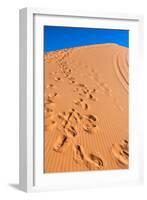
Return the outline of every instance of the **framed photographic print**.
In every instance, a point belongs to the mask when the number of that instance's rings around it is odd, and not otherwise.
[[[20,10],[20,188],[26,192],[59,189],[85,188],[101,186],[127,184],[138,184],[142,182],[143,178],[143,143],[142,116],[143,110],[141,98],[142,92],[142,88],[141,75],[143,71],[143,21],[142,16],[138,15],[114,14],[109,13],[72,11],[54,11],[43,9],[24,8]]]

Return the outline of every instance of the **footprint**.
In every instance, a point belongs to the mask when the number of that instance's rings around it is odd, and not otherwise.
[[[82,122],[80,121],[84,118],[83,117],[79,112],[74,112],[74,116],[78,122]]]
[[[51,130],[55,127],[56,123],[54,120],[51,120],[50,123],[46,123],[48,124],[44,126],[46,132],[47,131],[51,132]]]
[[[89,107],[87,103],[83,102],[81,104],[83,110],[86,110],[84,111],[88,110]]]
[[[66,113],[64,112],[59,112],[57,116],[58,116],[58,118],[62,120],[66,120]]]
[[[55,77],[54,80],[56,81],[60,81],[62,79],[59,77]]]
[[[112,153],[116,160],[116,163],[119,165],[117,166],[128,168],[129,158],[128,146],[128,142],[127,140],[123,140],[119,143],[113,144],[112,149]]]
[[[56,121],[55,120],[51,120],[51,124],[56,124]]]
[[[48,116],[46,116],[44,125],[45,131],[47,131],[51,132],[55,126],[56,124],[56,122],[55,117],[53,113],[49,114]]]
[[[46,89],[50,88],[54,88],[54,85],[52,84],[50,84],[46,86]]]
[[[47,118],[52,116],[53,112],[54,112],[55,104],[53,103],[45,103],[44,106],[44,113],[46,118],[47,116]]]
[[[104,166],[103,160],[99,157],[92,153],[91,152],[88,156],[85,152],[84,149],[81,145],[77,144],[78,145],[75,145],[73,150],[74,152],[74,159],[76,163],[83,162],[86,167],[90,170],[97,170],[103,168]]]
[[[66,135],[62,134],[64,135],[60,135],[55,143],[53,147],[53,150],[57,152],[63,152],[65,149],[65,147],[66,149],[69,144],[70,138],[69,139]]]
[[[50,104],[55,105],[54,101],[48,96],[47,99],[48,100],[44,103],[47,104],[52,105]]]
[[[91,114],[87,115],[89,120],[91,120],[95,122],[97,121],[97,117],[94,115]]]
[[[88,110],[89,107],[87,103],[85,102],[84,101],[82,98],[77,99],[79,100],[74,100],[75,105],[80,106],[83,110],[87,111],[85,110]]]
[[[69,83],[75,84],[76,83],[75,78],[71,77],[68,77]]]
[[[71,118],[75,110],[76,109],[72,108],[71,111],[69,111],[67,115],[67,119],[65,121],[64,129],[66,126],[66,124],[67,126],[70,121],[70,117]]]
[[[66,70],[67,73],[71,73],[73,71],[71,69],[67,67]]]
[[[58,72],[54,71],[49,73],[52,75],[54,75]]]
[[[83,128],[83,130],[87,133],[91,133],[89,134],[93,133],[96,133],[98,131],[97,118],[96,116],[92,115],[86,115],[88,116],[84,116],[82,120],[81,125]]]
[[[77,84],[77,86],[74,90],[74,92],[77,92],[81,97],[92,100],[92,101],[96,101],[98,100],[94,97],[94,93],[96,93],[96,89],[94,88],[93,90],[89,90],[87,86],[82,83],[78,83],[80,84]],[[86,105],[87,104],[83,105],[83,109],[86,110],[88,109],[88,104]]]
[[[86,85],[83,84],[83,83],[79,83],[75,85],[78,86],[73,90],[76,92],[81,96],[84,96],[85,98],[86,94],[90,91],[89,90]]]
[[[73,147],[74,155],[74,159],[76,163],[82,162],[84,159],[84,151],[82,146],[78,144]]]
[[[95,89],[91,90],[91,93],[96,93],[96,89],[94,88]]]
[[[92,153],[88,155],[90,156],[89,157],[93,163],[94,165],[95,163],[95,167],[97,167],[98,169],[102,169],[100,168],[104,167],[104,165],[103,160],[99,157],[95,155]],[[90,165],[90,167],[91,167],[91,166]]]
[[[59,94],[56,92],[53,93],[51,94],[52,93],[48,94],[48,98],[50,98],[50,99],[57,96]]]
[[[71,125],[65,129],[66,134],[69,136],[70,135],[74,137],[78,135],[78,133],[76,129]]]
[[[93,101],[96,101],[96,98],[91,94],[89,94],[89,99]]]
[[[80,121],[76,111],[73,108],[71,111],[66,114],[65,112],[63,116],[63,113],[59,113],[58,116],[58,118],[62,120],[61,125],[57,128],[60,129],[60,131],[64,132],[68,137],[73,138],[71,137],[76,137],[80,131],[79,128],[80,123],[79,123]]]
[[[48,107],[47,107],[45,111],[48,113],[53,112],[53,109],[52,109]]]
[[[86,88],[86,86],[84,84],[80,83],[78,85],[79,87],[83,87]]]

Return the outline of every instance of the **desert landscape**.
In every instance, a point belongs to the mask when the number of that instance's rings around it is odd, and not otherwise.
[[[44,173],[67,172],[75,172],[93,170],[106,170],[127,169],[129,166],[129,153],[128,116],[128,89],[129,85],[128,74],[129,69],[128,62],[128,48],[114,44],[94,44],[96,45],[91,45],[64,49],[44,54]]]

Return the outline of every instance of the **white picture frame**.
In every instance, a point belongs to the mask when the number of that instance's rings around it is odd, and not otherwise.
[[[20,181],[20,189],[26,192],[43,191],[61,189],[86,188],[93,187],[113,185],[139,184],[143,182],[143,107],[141,99],[143,92],[143,87],[141,79],[141,75],[143,71],[143,16],[139,15],[121,14],[80,11],[55,11],[46,9],[28,8],[20,9],[20,70],[19,75],[20,79],[19,83],[20,87],[19,91],[20,93],[20,146],[19,150],[20,156],[19,164],[20,174],[19,173]],[[130,166],[128,170],[122,170],[100,171],[68,173],[48,174],[43,173],[43,125],[43,66],[43,56],[42,52],[43,46],[43,40],[42,27],[45,25],[67,25],[89,27],[97,27],[96,23],[98,20],[100,28],[101,27],[124,29],[130,29],[130,39],[129,44],[130,50],[129,54],[130,76],[129,118],[130,161]]]

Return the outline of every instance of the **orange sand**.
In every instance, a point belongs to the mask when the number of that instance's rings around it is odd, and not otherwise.
[[[128,49],[124,47],[113,44],[105,44],[103,45],[94,45],[75,48],[66,49],[45,54],[44,59],[45,78],[44,87],[44,158],[44,173],[57,172],[68,172],[94,170],[128,169],[128,160],[129,156],[128,149]]]

